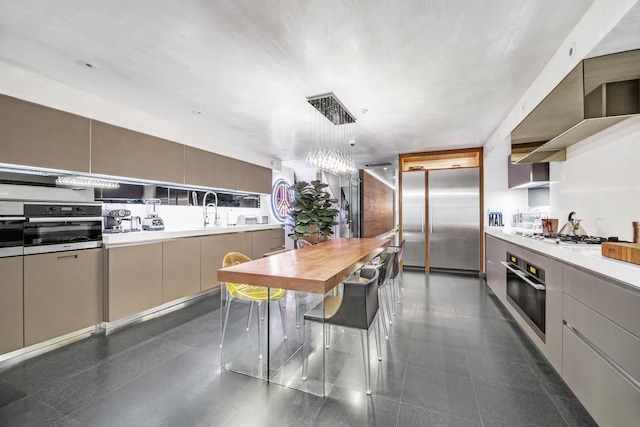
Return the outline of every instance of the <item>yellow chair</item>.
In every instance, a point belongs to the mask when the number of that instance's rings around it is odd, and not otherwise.
[[[230,308],[231,302],[235,299],[251,302],[247,327],[246,330],[249,331],[249,323],[251,320],[251,314],[254,305],[257,305],[258,332],[259,338],[259,359],[262,359],[262,338],[263,334],[262,329],[262,322],[264,315],[263,302],[272,301],[278,301],[279,305],[284,339],[287,339],[285,317],[283,302],[283,298],[286,294],[286,290],[279,288],[268,288],[260,286],[227,282],[226,285],[227,304],[225,310],[220,348],[222,349],[224,341]],[[251,261],[251,258],[239,252],[231,252],[226,254],[223,260],[223,268]]]

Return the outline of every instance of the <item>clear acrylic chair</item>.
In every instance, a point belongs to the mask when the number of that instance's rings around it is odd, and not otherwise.
[[[231,302],[235,299],[251,303],[246,331],[249,331],[249,323],[251,320],[251,315],[254,305],[257,307],[257,311],[259,348],[259,359],[263,358],[263,336],[264,302],[269,302],[278,301],[280,311],[283,334],[284,339],[287,339],[286,330],[286,326],[283,299],[286,294],[286,290],[279,288],[268,288],[260,286],[227,282],[224,287],[227,299],[222,326],[222,333],[220,347],[222,350],[226,332]],[[238,252],[231,252],[226,254],[223,260],[223,268],[251,261],[251,259],[245,255]]]

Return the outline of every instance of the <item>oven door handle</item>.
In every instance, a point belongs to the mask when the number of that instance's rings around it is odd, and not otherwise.
[[[0,216],[0,222],[7,221],[22,221],[26,220],[26,217],[22,216],[12,216],[14,217],[8,216],[4,216],[6,217]]]
[[[521,270],[517,270],[511,267],[508,263],[504,262],[501,262],[502,265],[509,270],[518,276],[526,283],[538,290],[544,291],[546,290],[546,286],[544,285],[535,283],[526,277],[527,273]]]
[[[60,217],[32,218],[28,218],[28,223],[43,223],[66,222],[91,222],[102,221],[103,217],[99,216],[100,217]]]

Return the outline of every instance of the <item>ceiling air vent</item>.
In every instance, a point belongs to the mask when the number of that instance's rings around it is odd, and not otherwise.
[[[391,162],[383,162],[379,163],[373,163],[365,164],[365,167],[381,167],[390,166],[392,165]]]

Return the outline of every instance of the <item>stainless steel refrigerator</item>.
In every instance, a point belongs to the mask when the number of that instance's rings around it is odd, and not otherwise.
[[[477,272],[480,268],[479,237],[480,222],[479,199],[479,168],[458,168],[454,169],[432,170],[425,172],[402,172],[402,231],[405,244],[404,265],[408,267],[425,267],[426,263],[425,255],[427,242],[429,253],[429,269],[463,272]]]
[[[460,168],[457,169],[432,170],[428,172],[429,252],[429,269],[439,269],[460,271],[477,272],[480,268],[479,240],[480,236],[479,185],[479,168]]]
[[[426,242],[425,205],[426,201],[425,180],[425,176],[426,172],[422,171],[402,172],[402,236],[405,240],[405,244],[403,256],[403,265],[406,267],[417,267],[424,268],[426,265]]]

